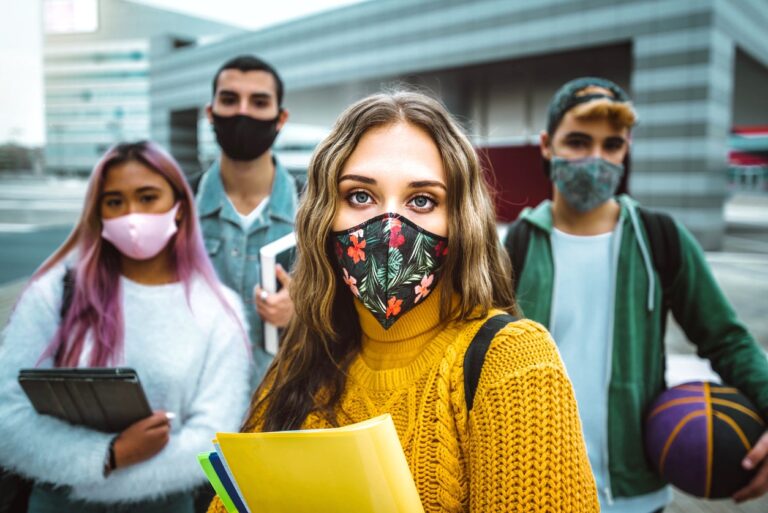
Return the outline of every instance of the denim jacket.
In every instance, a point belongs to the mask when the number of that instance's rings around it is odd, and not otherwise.
[[[215,162],[202,178],[197,195],[197,206],[206,249],[220,280],[226,285],[238,293],[244,305],[250,329],[250,336],[253,348],[256,384],[260,381],[272,358],[264,349],[262,320],[256,312],[253,300],[253,288],[260,283],[260,266],[259,251],[261,247],[293,231],[295,214],[298,202],[297,191],[294,179],[275,158],[275,175],[271,193],[264,211],[247,229],[243,228],[240,217],[226,195],[221,178],[219,162]]]

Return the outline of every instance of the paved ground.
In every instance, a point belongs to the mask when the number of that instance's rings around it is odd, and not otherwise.
[[[707,255],[713,271],[724,292],[731,302],[741,318],[747,325],[763,348],[768,349],[768,254],[722,253],[711,253]],[[695,347],[689,343],[680,329],[674,322],[670,320],[667,336],[668,360],[667,381],[670,385],[695,380],[718,380],[717,375],[713,373],[707,361],[699,359],[695,354]],[[700,501],[678,492],[674,501],[665,512],[672,513],[722,513],[726,512],[761,513],[768,513],[768,497],[739,506],[729,501]]]
[[[32,274],[43,261],[54,252],[70,233],[71,226],[66,225],[62,226],[41,226],[17,232],[5,232],[0,229],[0,285]]]
[[[28,276],[64,241],[79,216],[83,201],[86,185],[83,180],[50,178],[44,180],[16,179],[0,178],[0,285]]]
[[[85,193],[86,184],[83,180],[75,179],[11,179],[0,177],[0,232],[23,232],[33,230],[40,226],[63,225],[74,223],[78,217]]]
[[[741,196],[726,206],[725,212],[728,226],[724,252],[707,254],[707,258],[717,279],[739,316],[744,321],[761,345],[768,351],[768,197]],[[668,368],[667,382],[671,384],[698,379],[718,379],[707,362],[696,357],[694,346],[689,343],[678,326],[671,320],[667,334]],[[676,491],[674,501],[665,511],[669,513],[722,513],[727,512],[768,513],[768,497],[741,505],[735,505],[731,500],[717,501],[704,501],[695,499]]]
[[[67,180],[32,183],[21,181],[0,183],[0,326],[5,325],[14,302],[24,285],[26,278],[64,238],[77,218],[85,190],[83,182]],[[768,350],[768,197],[739,196],[725,207],[728,227],[724,251],[707,255],[715,276],[741,318],[755,335],[759,343]],[[696,358],[694,348],[671,321],[667,339],[668,354],[668,382],[673,383],[714,377],[707,363]],[[668,513],[712,513],[735,512],[749,513],[768,512],[768,497],[739,507],[728,501],[700,501],[676,492],[674,501],[667,510]]]
[[[673,502],[664,511],[664,513],[762,513],[768,512],[768,499],[764,498],[738,505],[729,500],[708,501],[698,500],[679,492],[675,492]]]

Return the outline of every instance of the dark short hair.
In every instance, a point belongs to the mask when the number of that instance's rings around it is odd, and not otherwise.
[[[276,86],[276,92],[278,107],[282,107],[283,95],[283,82],[276,70],[268,63],[252,55],[240,55],[224,63],[218,70],[213,78],[212,87],[212,96],[215,97],[217,89],[217,82],[220,75],[223,71],[230,69],[235,69],[243,72],[254,71],[263,71],[271,74],[274,78]]]

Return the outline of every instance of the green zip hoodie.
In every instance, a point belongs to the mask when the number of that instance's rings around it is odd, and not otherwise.
[[[657,272],[653,269],[647,235],[636,211],[637,203],[627,196],[619,196],[621,237],[618,255],[610,381],[608,392],[608,462],[611,490],[613,497],[629,497],[652,492],[667,484],[654,470],[644,454],[643,435],[643,420],[651,403],[665,388],[665,360],[662,309],[662,286]],[[768,420],[768,362],[766,355],[740,321],[713,277],[700,246],[683,226],[676,222],[681,246],[681,268],[673,283],[670,310],[690,341],[696,345],[698,356],[710,359],[712,367],[727,384],[738,388],[756,404],[764,419]],[[517,281],[517,300],[526,317],[550,327],[554,272],[550,237],[553,225],[550,201],[545,201],[534,209],[526,209],[520,217],[533,226],[522,274]]]

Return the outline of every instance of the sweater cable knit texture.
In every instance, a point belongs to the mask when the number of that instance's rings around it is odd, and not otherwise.
[[[463,358],[468,345],[485,319],[461,323],[439,324],[439,294],[434,293],[422,304],[385,331],[361,304],[356,304],[363,330],[362,351],[350,366],[346,390],[335,410],[341,426],[390,412],[426,512],[592,512],[600,510],[584,444],[574,396],[555,345],[546,330],[534,321],[522,320],[506,325],[493,339],[479,380],[473,408],[467,416],[463,384]],[[310,414],[303,428],[323,428],[332,427],[318,415]],[[208,513],[225,513],[219,499],[215,499]]]

